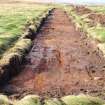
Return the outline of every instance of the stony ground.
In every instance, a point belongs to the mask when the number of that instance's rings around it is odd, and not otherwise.
[[[92,41],[78,31],[76,31],[75,27],[71,21],[71,20],[67,14],[63,10],[55,9],[54,10],[49,16],[45,22],[37,36],[38,37],[34,40],[34,44],[32,49],[26,58],[26,60],[24,64],[23,64],[21,68],[22,70],[20,74],[19,74],[11,80],[9,82],[3,89],[3,91],[12,95],[19,96],[31,93],[34,93],[45,97],[49,96],[54,97],[60,97],[66,95],[83,93],[98,96],[96,95],[105,97],[101,94],[105,89],[105,59],[104,59],[102,54],[96,47],[96,45],[94,41]]]

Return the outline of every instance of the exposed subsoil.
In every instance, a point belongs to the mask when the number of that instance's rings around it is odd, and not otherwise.
[[[26,56],[26,60],[24,64],[23,64],[21,68],[23,70],[18,75],[11,80],[9,82],[3,89],[3,91],[9,94],[9,95],[18,97],[23,96],[30,93],[35,94],[37,94],[46,97],[50,96],[53,97],[60,97],[66,95],[74,94],[78,94],[82,93],[89,94],[96,96],[101,96],[105,99],[104,94],[102,94],[105,90],[105,60],[102,54],[98,49],[96,46],[95,42],[90,40],[84,35],[78,31],[76,31],[75,27],[67,15],[63,10],[55,9],[47,19],[41,29],[37,36],[37,37],[34,41],[34,43],[33,47],[28,56]]]

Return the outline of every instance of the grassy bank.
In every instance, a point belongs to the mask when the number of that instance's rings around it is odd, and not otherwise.
[[[33,21],[37,23],[39,20],[39,19],[44,12],[47,11],[48,7],[49,8],[51,7],[46,5],[30,4],[29,5],[27,4],[23,4],[15,3],[17,4],[12,3],[14,4],[0,4],[0,56],[10,47],[11,47],[22,34],[26,29],[28,25],[32,24]]]
[[[100,98],[90,96],[86,95],[77,95],[79,96],[72,95],[68,95],[70,96],[65,96],[61,98],[57,99],[59,98],[44,98],[43,101],[44,104],[43,105],[105,105],[105,101],[100,99]],[[20,100],[13,100],[7,99],[9,98],[3,95],[0,95],[0,103],[3,105],[42,105],[42,104],[41,97],[36,95],[28,95],[23,98]]]

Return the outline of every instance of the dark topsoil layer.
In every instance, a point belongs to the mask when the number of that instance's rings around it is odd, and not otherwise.
[[[34,44],[32,49],[26,58],[26,60],[22,66],[21,67],[22,71],[18,75],[8,82],[8,84],[3,87],[3,92],[7,93],[12,97],[23,97],[24,95],[32,93],[33,94],[37,94],[46,97],[50,96],[53,97],[60,97],[66,95],[83,93],[101,97],[105,98],[104,94],[103,94],[105,90],[105,60],[101,52],[96,48],[96,44],[78,31],[76,31],[75,27],[65,12],[61,10],[57,9],[55,9],[48,17],[45,22],[37,36],[38,37],[34,40]]]

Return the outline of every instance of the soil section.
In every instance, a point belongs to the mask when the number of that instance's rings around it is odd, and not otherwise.
[[[50,96],[51,97],[60,97],[65,95],[76,94],[82,93],[89,94],[96,96],[100,96],[105,97],[101,94],[105,89],[105,60],[103,57],[102,53],[96,48],[96,44],[78,31],[76,31],[75,27],[67,15],[63,10],[55,9],[54,9],[50,16],[49,16],[45,22],[45,23],[38,34],[36,40],[35,38],[33,47],[28,56],[26,56],[26,60],[24,64],[23,64],[21,68],[22,70],[20,74],[19,74],[11,80],[9,82],[3,89],[3,91],[14,96],[23,96],[30,93],[35,94],[37,94],[46,97]]]

